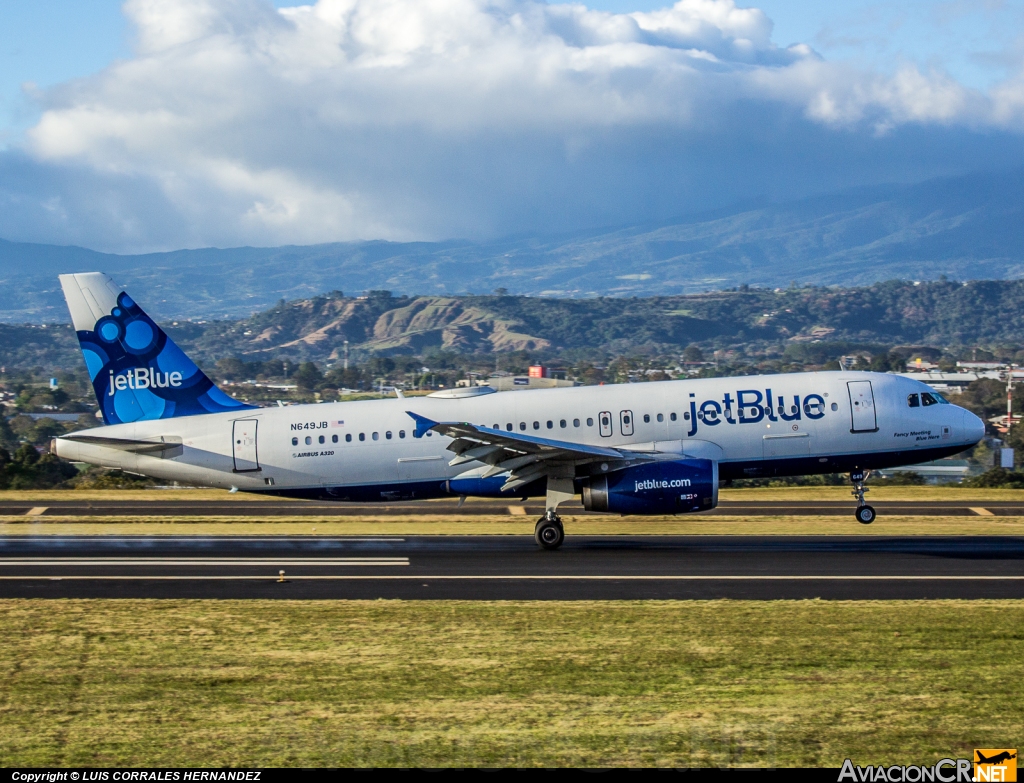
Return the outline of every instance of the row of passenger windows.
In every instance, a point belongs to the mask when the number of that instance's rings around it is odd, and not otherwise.
[[[313,445],[313,436],[305,436],[304,441],[305,445]],[[370,436],[372,441],[376,441],[380,439],[380,433],[376,432],[372,432]],[[393,440],[393,433],[387,430],[384,434],[386,440]],[[349,433],[344,436],[345,442],[353,442],[353,434]],[[406,430],[398,430],[398,438],[402,439],[406,438]],[[367,441],[366,433],[359,433],[357,437],[359,441]],[[321,435],[317,439],[318,444],[326,444],[326,436]],[[293,446],[299,446],[299,437],[294,437],[290,440]],[[339,443],[339,435],[336,434],[331,436],[331,443]],[[428,431],[427,436],[433,435]]]
[[[907,402],[909,407],[931,406],[937,404],[949,404],[947,400],[940,394],[935,392],[929,393],[926,392],[918,394],[916,393],[908,395]]]
[[[569,427],[569,423],[565,418],[558,421],[558,428],[564,429]],[[538,430],[543,429],[540,421],[533,421],[531,429]],[[547,420],[545,424],[547,429],[555,429],[555,420]],[[572,420],[572,427],[577,428],[582,426],[581,420],[577,418]],[[594,419],[589,416],[586,420],[586,427],[594,427]],[[521,431],[526,431],[528,427],[528,422],[520,422],[518,426]],[[513,423],[505,423],[505,430],[510,431],[515,430]],[[664,422],[665,416],[660,413],[655,415],[658,422]],[[643,418],[645,423],[651,423],[651,414],[645,414]],[[602,424],[607,427],[611,423],[608,417],[603,417]],[[677,413],[670,413],[668,418],[672,421],[677,421]],[[501,424],[492,424],[492,429],[501,430]],[[626,415],[623,422],[628,426],[630,422],[630,417]],[[689,413],[684,413],[682,418],[689,420]]]
[[[924,405],[932,405],[938,402],[944,403],[948,402],[937,394],[922,393],[920,397]],[[919,405],[917,393],[908,396],[908,405],[915,408]],[[627,427],[631,427],[631,414],[623,412],[623,424]],[[611,426],[610,418],[606,415],[602,415],[601,427],[607,428]],[[569,427],[568,419],[559,419],[557,428],[564,429]],[[820,409],[816,403],[812,405],[805,405],[806,412],[810,413]],[[583,426],[581,419],[575,417],[572,421],[572,427],[577,428]],[[665,421],[665,414],[658,413],[653,416],[659,424]],[[527,431],[529,427],[528,422],[519,422],[518,427],[519,431]],[[532,421],[532,430],[541,430],[543,424],[539,421]],[[553,430],[556,426],[554,420],[545,421],[546,429]],[[668,416],[669,421],[675,422],[679,418],[675,412],[670,412]],[[595,422],[591,416],[585,419],[587,427],[593,427]],[[643,414],[643,423],[650,423],[652,418],[651,414]],[[514,432],[515,426],[510,422],[505,424],[505,430]],[[305,445],[313,445],[312,435],[304,438]],[[318,436],[318,444],[326,444],[326,436],[322,435]],[[380,439],[379,432],[372,432],[371,440],[376,441]],[[345,434],[345,442],[353,442],[353,434]],[[366,441],[366,433],[358,433],[358,441]],[[339,435],[331,435],[331,443],[339,443]],[[388,430],[384,434],[386,440],[392,440],[393,434]],[[682,415],[683,420],[690,421],[690,413],[685,411]],[[398,437],[403,440],[406,436],[405,430],[399,430]],[[299,445],[299,439],[293,436],[292,441],[293,446]],[[502,430],[501,424],[495,423],[491,429]],[[785,413],[785,409],[781,404],[777,409],[780,414]],[[798,409],[794,404],[790,412],[795,415]],[[838,405],[832,402],[831,409],[836,412]],[[770,416],[771,410],[766,407],[764,412]],[[431,437],[432,433],[428,431],[425,436]]]
[[[557,427],[564,429],[570,427],[567,419],[560,419]],[[575,428],[583,426],[580,418],[574,418],[571,425]],[[535,430],[539,430],[543,427],[540,421],[534,421],[531,426]],[[374,432],[369,435],[371,440],[376,441],[380,440],[380,433]],[[546,429],[555,429],[554,420],[546,420]],[[304,445],[313,445],[313,436],[305,436]],[[327,444],[326,436],[322,435],[317,437],[318,444]],[[528,427],[528,422],[519,422],[520,431],[526,431]],[[393,440],[393,434],[390,430],[384,433],[385,440]],[[349,433],[344,436],[344,442],[353,442],[353,434]],[[330,437],[330,443],[339,443],[339,435],[335,434]],[[670,421],[677,421],[678,415],[674,412],[667,415]],[[589,416],[586,420],[586,426],[594,427],[594,419]],[[366,433],[359,433],[357,437],[358,441],[367,441]],[[506,431],[514,431],[515,427],[512,423],[506,423],[505,427]],[[406,439],[406,431],[398,430],[398,439]],[[656,417],[657,422],[662,422],[666,419],[664,414],[658,413]],[[299,437],[292,437],[291,442],[293,446],[299,446]],[[651,415],[646,413],[643,417],[645,423],[650,423]],[[606,427],[611,425],[606,416],[602,424]],[[690,413],[683,413],[683,420],[690,420]],[[496,423],[491,428],[501,430],[501,425]],[[624,421],[628,427],[629,423],[628,415]],[[431,437],[433,433],[428,431],[425,436]]]

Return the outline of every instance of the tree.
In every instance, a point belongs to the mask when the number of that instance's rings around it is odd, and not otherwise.
[[[313,391],[323,381],[323,376],[316,364],[309,362],[303,362],[293,376],[300,390],[307,391]]]
[[[698,345],[692,343],[686,347],[683,352],[683,359],[687,362],[704,362],[704,354]]]

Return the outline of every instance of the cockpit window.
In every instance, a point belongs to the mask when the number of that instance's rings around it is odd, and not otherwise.
[[[907,399],[908,405],[911,408],[920,406],[919,395],[916,393],[908,395]]]
[[[936,392],[933,392],[932,394],[940,404],[950,404],[949,402],[943,395]]]
[[[929,406],[933,405],[938,404],[938,400],[930,393],[924,392],[926,393],[921,393],[921,397],[923,406]]]

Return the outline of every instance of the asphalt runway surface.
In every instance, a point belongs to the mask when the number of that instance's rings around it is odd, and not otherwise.
[[[439,500],[373,504],[310,501],[236,500],[69,500],[26,502],[0,501],[0,516],[200,516],[253,517],[316,516],[399,516],[429,514],[460,516],[518,514],[540,517],[545,509],[541,497],[523,503],[504,500],[470,500],[460,507],[456,498]],[[1024,502],[1002,502],[938,500],[934,501],[879,501],[872,503],[880,515],[941,516],[1024,516]],[[856,505],[852,497],[848,500],[796,501],[722,501],[717,508],[700,515],[805,515],[852,516]],[[558,509],[561,516],[591,515],[576,503],[565,503]]]
[[[941,537],[569,536],[560,551],[542,551],[526,536],[436,536],[327,538],[309,537],[45,537],[0,538],[0,597],[179,598],[576,600],[589,599],[855,599],[1024,598],[1024,537]]]

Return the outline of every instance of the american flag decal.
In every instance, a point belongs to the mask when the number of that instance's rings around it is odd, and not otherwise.
[[[345,421],[341,420],[330,421],[331,427],[344,427],[344,422]]]

